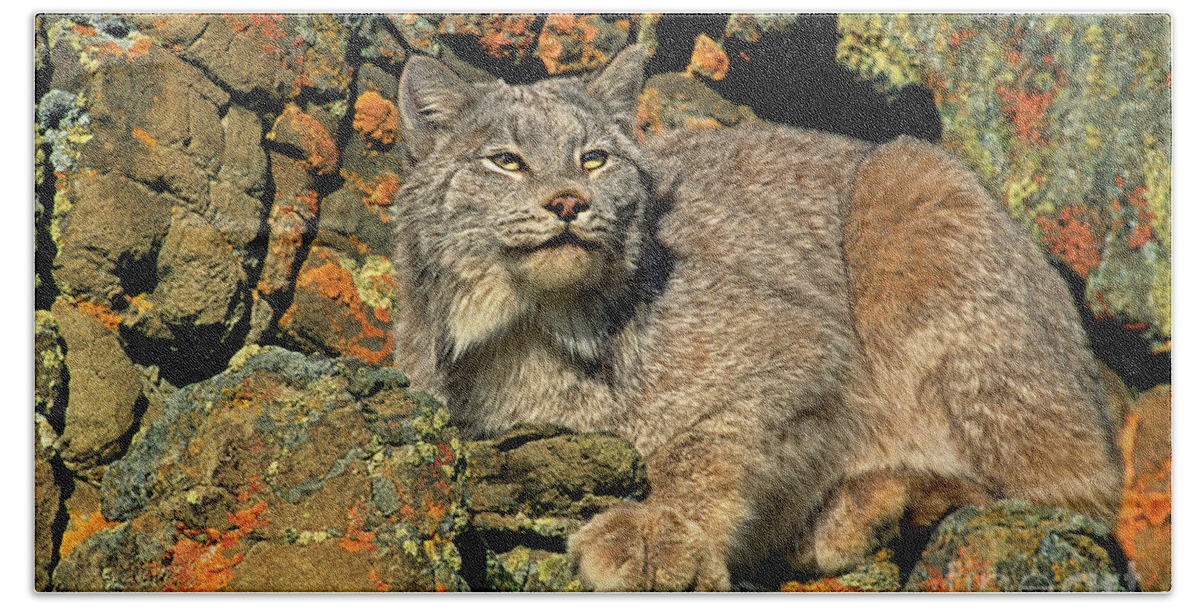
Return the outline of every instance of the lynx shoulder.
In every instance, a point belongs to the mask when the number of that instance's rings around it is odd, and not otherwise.
[[[467,84],[432,58],[412,58],[400,82],[403,136],[415,167],[398,197],[398,276],[402,298],[396,329],[397,363],[418,385],[443,398],[460,429],[479,436],[531,422],[614,432],[632,441],[647,459],[650,497],[601,513],[571,538],[568,548],[584,581],[596,589],[720,589],[767,554],[790,553],[797,566],[836,571],[857,562],[907,509],[933,519],[950,506],[1014,496],[1111,520],[1117,507],[1118,472],[1094,363],[1064,284],[967,169],[932,145],[906,138],[882,145],[767,124],[703,133],[679,133],[639,143],[633,124],[646,54],[633,46],[592,78],[559,78],[528,85]]]

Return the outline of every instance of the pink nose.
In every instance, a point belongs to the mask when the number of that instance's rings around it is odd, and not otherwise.
[[[545,208],[553,213],[563,220],[568,222],[574,219],[581,213],[590,207],[589,203],[581,197],[571,194],[560,194],[544,205]]]

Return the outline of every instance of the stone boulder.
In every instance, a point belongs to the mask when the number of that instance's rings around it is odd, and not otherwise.
[[[466,572],[475,579],[472,586],[503,591],[565,591],[582,590],[566,554],[566,538],[595,514],[623,501],[643,498],[648,490],[645,467],[640,456],[627,441],[603,434],[577,434],[554,426],[519,427],[492,439],[467,443],[471,458],[471,480],[468,507],[474,537],[466,541],[486,559],[483,581],[479,581],[480,572]]]
[[[370,367],[355,359],[325,359],[273,348],[249,348],[238,355],[224,374],[183,388],[169,398],[161,417],[137,437],[126,456],[110,467],[102,485],[102,516],[117,525],[98,530],[66,555],[55,570],[54,587],[60,590],[224,590],[291,591],[466,590],[466,584],[457,573],[461,559],[454,541],[467,520],[463,506],[465,461],[459,440],[444,411],[429,398],[407,391],[404,377],[392,369]]]
[[[1135,587],[1125,570],[1123,560],[1106,527],[1080,514],[1055,508],[1039,507],[1017,500],[1005,500],[991,505],[966,507],[955,511],[938,526],[904,586],[905,591],[1073,591],[1100,592],[1123,591]]]
[[[1126,416],[1118,440],[1125,464],[1125,479],[1123,499],[1115,534],[1129,560],[1143,591],[1167,591],[1171,590],[1172,516],[1171,387],[1162,385],[1142,394]]]

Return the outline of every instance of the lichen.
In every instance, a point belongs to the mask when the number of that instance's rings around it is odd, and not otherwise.
[[[366,91],[360,95],[355,102],[355,112],[351,128],[361,133],[367,138],[383,144],[391,144],[396,140],[399,126],[398,112],[395,104],[375,91]]]

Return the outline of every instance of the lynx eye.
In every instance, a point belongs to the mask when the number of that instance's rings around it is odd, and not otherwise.
[[[515,172],[525,171],[528,167],[521,157],[515,154],[506,152],[487,157],[488,160],[498,167],[506,171]]]
[[[586,171],[590,171],[598,169],[602,167],[606,164],[608,157],[606,152],[599,150],[592,150],[581,155],[580,160],[581,167]]]

